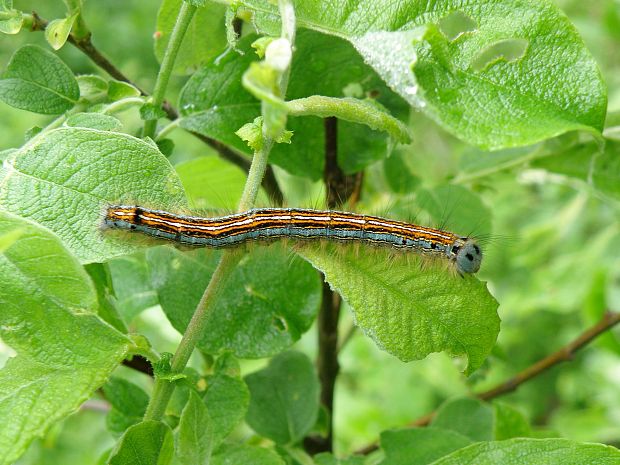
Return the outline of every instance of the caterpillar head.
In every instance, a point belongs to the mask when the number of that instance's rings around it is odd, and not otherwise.
[[[453,251],[455,255],[456,270],[462,275],[475,273],[480,269],[482,258],[482,251],[475,241],[470,238],[462,238],[462,244],[459,248],[454,247]]]

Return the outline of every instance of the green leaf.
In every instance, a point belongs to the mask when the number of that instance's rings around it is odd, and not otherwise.
[[[0,99],[11,106],[36,113],[49,114],[60,114],[72,108],[77,102],[80,95],[77,82],[70,69],[53,53],[34,45],[25,45],[15,52],[0,80]]]
[[[440,428],[457,432],[473,441],[488,441],[494,439],[494,413],[492,407],[488,404],[473,398],[462,398],[446,402],[441,406],[431,424],[434,428]]]
[[[603,193],[610,196],[615,199],[620,199],[620,142],[607,139],[603,153],[597,156],[594,160],[591,177],[593,186]]]
[[[474,464],[479,465],[514,464],[528,463],[528,465],[581,465],[586,464],[609,465],[620,463],[620,451],[614,447],[601,444],[581,443],[565,439],[531,439],[513,439],[504,441],[476,443],[455,452],[433,463],[433,465],[453,465]]]
[[[171,382],[183,379],[187,377],[184,373],[179,373],[172,370],[171,361],[174,354],[167,352],[162,352],[160,359],[153,364],[153,371],[156,378],[166,380]]]
[[[0,464],[13,463],[23,452],[32,439],[45,433],[51,425],[74,411],[100,387],[125,356],[131,345],[131,341],[95,316],[97,298],[93,285],[84,269],[52,233],[29,221],[0,211],[0,237],[5,239],[5,247],[0,256],[0,335],[3,341],[17,352],[17,356],[8,360],[0,375]],[[19,230],[20,239],[7,246],[6,240]]]
[[[76,77],[79,86],[80,98],[88,101],[89,102],[101,102],[107,98],[108,88],[108,81],[100,76],[94,75],[81,75]]]
[[[593,140],[592,142],[574,145],[567,147],[548,156],[535,159],[531,163],[531,167],[544,169],[550,172],[556,173],[586,181],[588,180],[591,172],[593,159],[600,154],[600,148]]]
[[[222,359],[226,359],[230,357],[224,355],[218,359],[216,366],[215,374],[207,376],[207,389],[204,397],[204,401],[207,407],[212,429],[212,438],[213,448],[217,447],[234,429],[243,419],[246,414],[249,402],[249,393],[248,388],[245,383],[238,375],[231,375],[225,364],[222,363]]]
[[[475,441],[503,440],[515,437],[531,435],[531,430],[527,421],[520,412],[507,404],[501,403],[488,404],[478,399],[470,398],[461,398],[448,401],[441,406],[431,424],[435,427],[456,432]]]
[[[311,246],[301,246],[298,253],[325,274],[327,282],[350,304],[357,325],[382,349],[405,361],[421,359],[433,352],[445,351],[453,355],[465,355],[469,358],[466,373],[470,374],[480,366],[493,347],[499,330],[499,319],[496,312],[498,304],[486,288],[486,284],[471,276],[461,277],[449,272],[440,264],[435,263],[423,264],[415,257],[377,249],[368,253],[355,253],[349,249],[338,251]]]
[[[541,168],[551,172],[560,174],[589,182],[601,193],[615,199],[620,199],[620,141],[606,138],[604,148],[596,141],[592,141],[564,146],[550,154],[532,161],[531,165],[536,168]]]
[[[235,29],[235,22],[237,10],[237,6],[231,5],[226,9],[225,16],[226,39],[227,41],[228,47],[225,53],[228,53],[232,50],[239,53],[238,45],[239,37]]]
[[[0,33],[7,34],[11,35],[16,34],[21,30],[23,23],[23,17],[22,12],[18,10],[12,9],[12,5],[6,7],[0,10]]]
[[[383,161],[383,169],[386,180],[391,190],[396,193],[402,194],[406,194],[414,192],[420,184],[420,179],[412,174],[403,157],[400,153],[394,153]]]
[[[6,159],[12,154],[16,152],[18,150],[14,148],[8,148],[10,149],[1,150],[0,153],[0,160],[4,161]],[[35,128],[31,128],[31,130],[35,130],[36,129],[41,130],[41,128],[33,127]],[[35,133],[37,132],[39,131],[35,131]]]
[[[345,458],[337,458],[330,453],[324,452],[325,453],[320,453],[313,456],[314,462],[318,465],[364,465],[366,462],[365,457],[361,456],[352,456]]]
[[[193,208],[202,210],[209,209],[217,209],[221,211],[234,211],[241,197],[245,184],[247,174],[238,167],[216,156],[208,156],[181,163],[175,166],[176,171],[180,178]],[[256,204],[261,205],[268,205],[268,197],[261,187]]]
[[[354,174],[364,169],[375,162],[389,155],[391,151],[391,144],[389,138],[383,133],[368,129],[368,127],[341,120],[337,122],[338,134],[338,163],[345,174]]]
[[[69,127],[80,127],[94,129],[98,129],[104,131],[117,131],[122,128],[122,124],[120,120],[113,116],[99,113],[77,113],[66,119],[65,125]]]
[[[235,132],[237,136],[247,143],[250,148],[255,152],[257,152],[261,150],[264,144],[264,138],[262,132],[263,123],[262,125],[263,118],[260,116],[255,118],[252,122],[245,124]]]
[[[509,405],[501,402],[493,402],[494,414],[494,440],[502,440],[517,437],[527,437],[532,435],[532,432],[528,422],[521,412]]]
[[[107,94],[109,101],[117,101],[125,98],[132,97],[139,97],[141,94],[140,90],[130,84],[126,82],[114,80],[110,80],[108,84],[108,89]]]
[[[190,4],[199,8],[205,7],[208,3],[208,0],[183,0],[186,2]]]
[[[197,9],[186,32],[174,64],[173,73],[183,75],[193,73],[202,65],[214,58],[222,52],[227,45],[224,16],[227,7],[208,0],[206,7]],[[158,12],[154,47],[157,58],[161,62],[165,51],[182,2],[184,0],[164,0]]]
[[[58,464],[69,465],[106,465],[107,461],[101,458],[104,453],[106,459],[115,441],[106,430],[101,411],[83,408],[78,411],[53,427],[43,439],[34,441],[23,456],[15,463],[21,465],[54,465]]]
[[[117,377],[113,377],[104,385],[103,390],[106,400],[110,403],[112,408],[108,414],[107,423],[109,430],[118,433],[122,433],[131,426],[142,421],[147,406],[149,401],[149,397],[140,387],[133,383],[124,379]]]
[[[216,64],[209,64],[192,76],[182,91],[179,104],[183,117],[180,126],[217,139],[248,154],[248,148],[234,133],[239,128],[260,115],[260,103],[242,87],[240,81],[244,72],[257,57],[250,47],[255,36],[248,36],[240,41],[239,48],[244,52],[244,56],[227,56]],[[296,42],[287,97],[291,99],[297,99],[317,94],[333,97],[344,97],[351,85],[359,86],[361,94],[378,95],[378,102],[390,110],[402,113],[405,106],[403,100],[394,94],[364,62],[349,43],[340,39],[300,29]],[[316,117],[289,118],[286,127],[295,134],[295,141],[290,145],[277,145],[272,150],[270,161],[293,174],[317,180],[323,177],[324,128],[322,120]],[[378,134],[367,127],[343,122],[339,127],[339,158],[344,171],[348,173],[357,171],[387,154],[385,142]],[[360,147],[368,152],[360,157]],[[353,126],[356,130],[351,138],[350,131]]]
[[[21,229],[16,228],[0,235],[0,253],[3,253],[11,246],[22,236],[23,232]]]
[[[74,23],[79,14],[79,10],[72,15],[66,18],[53,20],[49,23],[45,29],[45,37],[47,41],[52,47],[54,50],[58,50],[63,47],[70,33]]]
[[[198,347],[211,354],[230,349],[237,357],[254,358],[269,356],[279,352],[288,347],[308,330],[316,314],[320,299],[320,282],[316,273],[303,261],[291,258],[289,254],[275,245],[265,249],[257,248],[243,258],[224,286]],[[162,308],[177,331],[184,332],[189,321],[218,261],[219,253],[204,249],[184,254],[166,246],[149,250],[147,256]]]
[[[33,126],[26,131],[24,135],[24,141],[28,141],[38,134],[44,129],[38,126]],[[12,150],[16,150],[18,149],[14,149]]]
[[[164,423],[152,420],[148,420],[137,424],[129,428],[121,438],[110,458],[109,465],[134,465],[138,464],[159,465],[167,465],[171,463],[174,452],[174,445],[172,432],[169,426]]]
[[[220,448],[217,454],[213,456],[210,465],[246,465],[250,464],[255,465],[286,465],[286,463],[277,453],[272,450],[255,446],[240,444],[242,445],[230,445]]]
[[[271,359],[269,364],[266,368],[246,376],[245,380],[250,390],[250,403],[246,419],[247,423],[258,433],[282,445],[291,444],[301,440],[310,430],[316,421],[318,413],[320,388],[317,376],[311,361],[302,353],[290,351],[282,353]]]
[[[98,308],[98,315],[105,321],[122,333],[127,334],[128,329],[117,310],[113,293],[109,271],[106,264],[98,263],[91,263],[84,266],[87,272],[94,283],[97,294],[99,310]]]
[[[152,103],[144,103],[140,108],[140,118],[143,120],[147,120],[160,119],[166,117],[166,113],[161,107],[153,105]]]
[[[597,66],[574,27],[555,4],[535,1],[476,0],[465,3],[455,0],[439,2],[410,2],[396,9],[389,0],[364,0],[359,2],[307,0],[296,6],[297,25],[348,39],[390,86],[412,105],[421,109],[457,137],[485,148],[495,149],[530,144],[572,130],[601,131],[606,108],[606,90]],[[259,29],[274,34],[279,30],[279,16],[276,7],[267,0],[239,0],[239,4],[255,12],[254,20]]]
[[[454,431],[433,427],[385,431],[381,433],[381,448],[385,454],[385,458],[380,465],[426,465],[454,451],[470,445],[473,441],[469,438]]]
[[[156,142],[158,148],[162,154],[169,158],[172,154],[174,150],[175,145],[173,140],[171,139],[165,138],[163,139],[158,139]]]
[[[234,133],[243,140],[246,141],[249,147],[256,152],[261,150],[264,144],[263,131],[263,117],[261,116],[255,118],[253,122],[246,124]],[[282,130],[274,136],[274,141],[277,143],[285,143],[290,144],[293,135],[292,131]]]
[[[194,391],[190,391],[190,396],[181,416],[177,436],[177,445],[176,454],[181,463],[188,464],[207,464],[214,447],[213,438],[213,426],[207,408],[202,400]]]
[[[5,209],[33,219],[48,227],[58,234],[66,245],[84,262],[103,261],[113,256],[133,251],[138,244],[136,236],[129,237],[108,231],[101,232],[103,210],[107,205],[129,201],[155,206],[182,205],[184,197],[181,185],[167,159],[151,145],[133,137],[124,134],[81,128],[61,128],[43,134],[9,156],[0,170],[0,202]]]
[[[244,89],[241,82],[242,75],[256,57],[250,50],[249,45],[255,36],[250,36],[240,41],[239,47],[244,53],[243,55],[229,54],[216,63],[212,62],[203,67],[190,78],[181,92],[179,100],[179,106],[183,117],[180,124],[184,128],[214,138],[226,144],[248,153],[247,147],[235,133],[237,129],[260,115],[260,102]]]
[[[116,298],[116,305],[122,315],[125,322],[129,323],[140,313],[147,308],[152,307],[158,304],[157,294],[152,285],[146,260],[144,253],[139,252],[135,254],[123,256],[110,260],[108,264]]]

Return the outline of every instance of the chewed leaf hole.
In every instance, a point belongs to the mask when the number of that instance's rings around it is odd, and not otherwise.
[[[472,69],[479,72],[484,70],[496,63],[503,60],[509,63],[520,60],[526,53],[529,42],[527,39],[506,39],[498,41],[483,49],[472,61]]]
[[[469,32],[473,32],[477,29],[477,25],[476,21],[460,11],[454,11],[439,21],[439,27],[441,31],[446,37],[448,40],[453,41],[455,40],[464,34]]]
[[[279,331],[283,332],[288,330],[288,324],[285,318],[279,315],[275,315],[272,320],[273,324],[274,327]]]

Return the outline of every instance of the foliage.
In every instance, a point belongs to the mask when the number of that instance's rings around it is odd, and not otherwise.
[[[620,348],[617,332],[609,331],[570,364],[545,371],[534,365],[600,320],[588,340],[552,358],[551,366],[567,359],[617,321],[618,297],[618,207],[620,179],[618,28],[620,17],[615,0],[591,6],[571,0],[556,4],[532,0],[410,1],[395,8],[392,1],[163,0],[159,6],[143,2],[16,2],[0,0],[0,58],[6,71],[0,77],[3,146],[0,155],[0,357],[0,464],[21,463],[369,465],[491,463],[619,463],[616,382]],[[479,274],[461,276],[445,261],[355,244],[280,243],[218,251],[176,249],[139,235],[104,228],[102,219],[109,205],[138,205],[184,213],[273,205],[280,196],[288,206],[323,208],[325,195],[328,208],[356,210],[431,225],[476,238],[485,250]],[[532,378],[515,377],[501,394],[519,388],[500,402],[495,387],[529,366]]]

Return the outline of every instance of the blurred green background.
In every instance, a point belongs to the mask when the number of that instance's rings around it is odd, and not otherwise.
[[[495,351],[483,368],[467,380],[459,371],[460,366],[444,354],[435,354],[420,362],[405,364],[377,349],[371,340],[356,332],[340,354],[341,372],[336,391],[335,422],[337,453],[348,453],[376,440],[382,430],[402,426],[437,407],[444,399],[486,389],[561,347],[600,318],[602,308],[620,311],[620,200],[596,196],[586,182],[549,172],[526,162],[515,163],[512,168],[494,164],[493,160],[527,158],[531,148],[489,154],[465,145],[417,113],[411,117],[415,143],[368,169],[360,211],[388,211],[403,215],[431,209],[422,202],[423,192],[443,192],[443,222],[473,224],[474,234],[487,231],[464,205],[471,202],[461,190],[465,186],[481,199],[483,208],[491,213],[491,235],[485,244],[485,261],[478,278],[486,280],[500,304],[501,330]],[[620,445],[620,332],[619,328],[595,341],[570,362],[547,372],[502,399],[521,410],[542,434]],[[152,89],[158,66],[152,48],[158,2],[108,0],[104,2],[85,2],[85,20],[93,34],[93,43],[141,88]],[[91,464],[114,440],[105,429],[105,402],[93,400],[31,447],[19,464]],[[609,90],[609,114],[620,111],[620,0],[588,2],[566,0],[557,2],[583,36],[585,43],[599,64]],[[50,118],[17,110],[0,102],[0,150],[20,146],[29,127],[46,125]],[[138,316],[134,328],[147,334],[159,350],[173,350],[179,337],[156,307]],[[318,203],[321,187],[277,171],[290,205]],[[172,136],[176,144],[173,163],[214,155],[205,145],[177,130]],[[42,33],[25,31],[15,36],[0,35],[0,68],[5,66],[14,50],[28,42],[47,47]],[[14,1],[16,9],[36,12],[49,21],[65,15],[62,1]],[[78,74],[102,73],[80,52],[67,44],[58,54]],[[313,328],[295,347],[314,357],[316,335]],[[173,78],[168,96],[174,103],[185,78]],[[405,166],[404,184],[396,187],[389,173]],[[264,365],[264,361],[248,361],[243,364],[245,373]],[[352,324],[348,312],[343,312],[341,327],[344,335]],[[124,368],[120,373],[144,385],[148,381]],[[140,125],[136,115],[126,114],[128,127]],[[402,185],[417,189],[417,197],[402,193]],[[242,428],[236,433],[241,439],[252,433]],[[560,137],[560,143],[580,136],[571,134]],[[550,150],[555,140],[541,146]],[[4,359],[11,353],[4,347]]]

